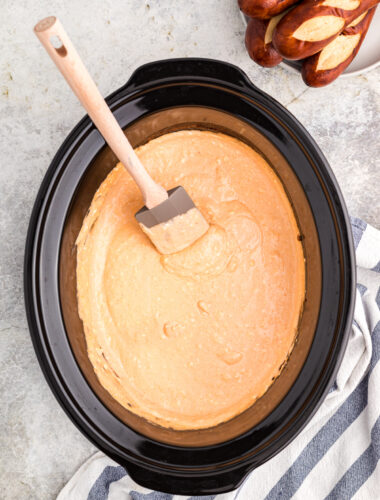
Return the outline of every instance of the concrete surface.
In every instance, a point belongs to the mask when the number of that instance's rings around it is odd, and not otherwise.
[[[77,468],[95,449],[72,425],[52,395],[40,371],[30,340],[24,312],[22,285],[22,268],[25,237],[30,213],[38,188],[51,159],[64,138],[84,113],[82,109],[32,33],[32,27],[40,18],[53,14],[60,17],[104,95],[108,94],[124,83],[134,68],[146,62],[162,58],[186,56],[204,56],[229,61],[244,69],[255,84],[284,104],[309,130],[326,155],[339,181],[351,214],[358,216],[379,227],[380,223],[379,139],[380,125],[380,68],[361,76],[340,80],[325,89],[306,89],[299,76],[284,67],[268,70],[257,67],[247,56],[243,45],[244,29],[235,0],[176,0],[110,0],[22,1],[3,0],[1,8],[0,47],[0,159],[0,255],[1,259],[0,332],[0,499],[52,499]]]

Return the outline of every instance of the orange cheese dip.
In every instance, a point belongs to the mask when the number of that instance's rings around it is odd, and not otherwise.
[[[232,418],[246,409],[269,388],[290,353],[294,343],[305,292],[304,256],[293,211],[280,181],[264,159],[244,143],[223,134],[193,130],[166,134],[138,148],[136,152],[152,176],[167,189],[182,185],[210,224],[208,232],[191,246],[173,255],[160,255],[140,228],[134,216],[143,204],[141,193],[120,163],[113,169],[96,193],[77,240],[77,283],[79,311],[84,327],[89,357],[100,383],[121,405],[152,422],[175,429],[193,429],[210,427]]]

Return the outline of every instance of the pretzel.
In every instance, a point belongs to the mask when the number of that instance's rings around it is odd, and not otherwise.
[[[345,28],[366,11],[375,6],[379,0],[305,0],[296,6],[279,22],[273,34],[273,45],[281,55],[285,58],[293,60],[303,59],[312,55],[318,52],[335,39]]]
[[[254,18],[265,19],[269,19],[273,17],[282,12],[299,1],[300,0],[238,0],[239,6],[243,13],[250,17]]]
[[[284,12],[268,20],[258,19],[250,19],[248,23],[246,32],[245,43],[249,56],[258,64],[265,67],[273,67],[280,63],[283,59],[277,52],[272,43],[272,38],[273,32],[279,21],[284,16],[286,12]]]
[[[302,69],[302,76],[305,83],[310,86],[315,87],[320,87],[329,84],[337,78],[351,62],[357,54],[366,35],[376,9],[375,7],[361,15],[350,24],[346,28],[343,32],[318,53],[308,58],[303,62]]]

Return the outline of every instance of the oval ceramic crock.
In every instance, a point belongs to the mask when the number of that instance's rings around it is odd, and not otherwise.
[[[230,64],[206,59],[175,59],[151,63],[137,69],[125,85],[108,97],[107,102],[134,146],[167,132],[191,128],[221,131],[241,139],[261,153],[279,176],[293,206],[298,222],[306,260],[306,299],[296,344],[284,368],[265,395],[239,416],[214,428],[195,431],[176,431],[155,426],[122,408],[99,384],[87,356],[82,324],[78,316],[76,297],[76,238],[95,191],[117,160],[87,116],[77,125],[56,154],[41,185],[30,221],[25,254],[25,300],[30,332],[41,367],[54,394],[72,421],[90,441],[125,468],[134,480],[148,488],[179,494],[217,494],[237,488],[248,473],[283,449],[303,428],[315,412],[332,384],[346,345],[353,315],[355,280],[355,259],[348,215],[337,183],[323,155],[308,133],[292,115],[272,98],[256,88],[243,72]]]

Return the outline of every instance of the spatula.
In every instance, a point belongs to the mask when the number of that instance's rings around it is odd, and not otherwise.
[[[135,181],[142,193],[145,206],[134,215],[143,230],[149,237],[159,252],[169,254],[182,250],[193,243],[205,233],[209,226],[205,219],[183,187],[179,186],[168,191],[154,181],[143,166],[89,74],[59,20],[52,15],[38,22],[34,29],[35,33],[106,141],[117,157],[122,163]]]

